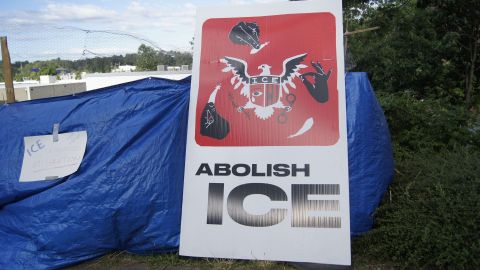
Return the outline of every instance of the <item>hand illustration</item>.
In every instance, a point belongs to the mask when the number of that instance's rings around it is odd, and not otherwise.
[[[329,97],[328,88],[328,80],[332,72],[331,68],[326,74],[321,64],[317,61],[316,63],[312,61],[311,63],[312,67],[317,71],[315,72],[308,72],[303,74],[299,76],[306,87],[312,96],[316,101],[320,103],[324,103],[328,101]],[[314,85],[306,78],[310,76],[314,78]]]

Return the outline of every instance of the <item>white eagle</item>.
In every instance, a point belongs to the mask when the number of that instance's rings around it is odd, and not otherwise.
[[[233,75],[230,81],[236,90],[242,85],[241,94],[249,99],[242,109],[255,109],[255,113],[259,118],[264,120],[269,118],[274,112],[274,108],[284,108],[289,106],[284,106],[281,100],[283,93],[288,94],[290,93],[289,87],[296,89],[293,79],[300,76],[299,70],[308,66],[301,64],[307,55],[307,53],[303,53],[286,59],[283,62],[283,72],[279,75],[272,75],[270,69],[272,67],[267,64],[263,64],[257,67],[262,71],[258,75],[252,76],[247,73],[248,65],[246,61],[237,58],[226,56],[219,61],[227,66],[221,71],[226,72],[231,71]],[[267,76],[270,78],[268,84],[278,85],[279,89],[278,98],[275,103],[265,106],[261,106],[255,103],[255,95],[252,95],[250,87],[252,83],[252,79],[261,78],[261,76]],[[263,82],[256,82],[256,84],[260,84]]]

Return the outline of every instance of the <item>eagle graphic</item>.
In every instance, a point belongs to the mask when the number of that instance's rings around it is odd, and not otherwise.
[[[233,75],[230,81],[236,90],[241,86],[240,94],[248,98],[247,103],[239,109],[254,109],[255,115],[262,120],[266,120],[272,116],[275,108],[280,109],[291,110],[291,106],[285,106],[281,100],[284,93],[289,94],[290,92],[289,87],[296,89],[293,79],[300,76],[299,70],[308,67],[302,63],[307,55],[307,53],[303,53],[283,60],[283,72],[279,75],[272,75],[270,71],[271,66],[264,64],[257,67],[261,71],[258,75],[252,76],[247,73],[248,65],[246,61],[237,58],[226,56],[219,61],[227,66],[221,72],[227,72],[231,71]]]

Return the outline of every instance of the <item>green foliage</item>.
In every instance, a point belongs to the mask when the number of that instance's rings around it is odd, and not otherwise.
[[[14,75],[17,81],[27,78],[31,79],[38,80],[40,75],[56,75],[56,68],[65,68],[76,74],[77,79],[83,71],[91,73],[108,73],[114,68],[119,65],[139,65],[139,70],[156,70],[158,64],[179,66],[182,65],[191,65],[192,61],[192,57],[191,53],[174,51],[167,52],[154,50],[153,48],[142,44],[139,48],[138,54],[117,55],[108,57],[99,57],[76,60],[63,60],[58,58],[52,60],[28,62],[30,61],[16,62],[12,65]],[[0,81],[3,81],[2,68],[0,68]],[[34,72],[38,69],[41,72]]]
[[[375,216],[376,220],[375,228],[366,235],[354,240],[353,250],[359,256],[382,262],[393,262],[398,268],[413,269],[480,269],[480,216],[477,211],[480,207],[480,125],[479,116],[460,105],[455,105],[442,98],[429,97],[422,99],[413,91],[393,92],[378,92],[377,96],[383,108],[389,124],[396,161],[396,175],[389,193],[382,203]]]
[[[397,0],[381,4],[377,6],[363,6],[362,12],[346,12],[346,20],[350,31],[352,30],[378,26],[380,30],[359,34],[348,38],[348,47],[355,59],[357,64],[356,70],[369,72],[372,83],[378,91],[387,92],[395,92],[410,91],[415,93],[418,98],[441,98],[454,104],[461,104],[470,107],[471,103],[467,104],[467,94],[471,95],[470,100],[475,100],[479,98],[478,91],[480,85],[478,80],[472,79],[472,86],[475,91],[469,93],[466,88],[466,83],[469,77],[468,67],[474,64],[477,71],[480,64],[480,56],[472,62],[472,49],[468,49],[472,40],[477,41],[480,37],[480,24],[473,10],[479,5],[479,1],[469,1],[471,10],[461,1],[442,1],[457,4],[459,10],[452,10],[440,5],[436,7],[433,3],[420,5],[415,0]],[[457,20],[459,25],[475,25],[470,27],[462,27],[455,25]],[[462,16],[460,10],[469,15]],[[476,32],[471,28],[478,25]]]
[[[157,51],[153,48],[149,46],[142,44],[138,50],[138,55],[136,64],[138,70],[157,70],[157,65],[176,66],[187,65],[191,65],[192,61],[192,54],[184,52],[172,51],[168,52],[162,51]]]
[[[480,216],[477,211],[480,207],[480,119],[479,115],[480,83],[476,76],[480,71],[480,54],[475,58],[475,46],[480,46],[480,1],[438,0],[399,0],[379,2],[374,6],[360,3],[351,7],[345,13],[349,31],[370,27],[379,26],[379,30],[348,37],[348,47],[358,65],[355,70],[368,72],[389,124],[394,149],[397,173],[389,192],[377,212],[375,228],[369,233],[354,240],[353,251],[358,256],[408,269],[480,269]]]
[[[76,71],[75,74],[75,78],[76,80],[80,80],[82,77],[82,72],[78,71]]]
[[[187,65],[191,66],[193,58],[191,53],[174,51],[170,51],[169,54],[172,55],[172,56],[174,60],[174,65],[179,66],[183,65]]]
[[[22,74],[18,73],[16,75],[15,73],[14,81],[21,82],[19,81],[23,81],[23,77]]]
[[[45,66],[47,67],[43,67],[40,71],[40,75],[48,75],[52,76],[56,75],[56,69],[52,66]]]
[[[435,30],[442,39],[442,41],[446,48],[443,52],[442,56],[450,62],[454,66],[459,79],[463,80],[465,87],[465,102],[469,108],[472,104],[474,99],[478,98],[480,83],[476,75],[480,70],[480,1],[476,0],[417,0],[417,6],[426,11],[433,25]]]
[[[479,116],[460,105],[455,105],[440,97],[420,99],[413,91],[393,92],[378,92],[377,96],[385,112],[390,129],[394,148],[397,172],[389,193],[382,203],[375,216],[376,220],[375,229],[354,241],[354,250],[358,255],[385,262],[394,262],[399,268],[414,269],[480,269],[480,216],[477,211],[480,207],[480,125]]]
[[[143,44],[139,47],[138,52],[138,56],[136,65],[137,65],[138,70],[156,70],[157,66],[157,52],[151,47],[144,44]]]
[[[391,194],[384,202],[376,214],[376,228],[365,236],[354,241],[354,249],[361,255],[386,261],[392,261],[403,268],[414,269],[480,269],[480,216],[478,212],[480,206],[480,151],[464,146],[458,146],[450,150],[439,152],[428,150],[414,152],[397,160],[397,166],[398,174],[391,188]]]
[[[411,92],[399,93],[378,93],[377,95],[387,118],[393,142],[396,145],[397,155],[407,152],[419,151],[423,149],[429,149],[435,151],[442,151],[446,149],[450,149],[458,145],[473,145],[480,143],[478,134],[474,132],[475,118],[462,106],[456,106],[444,100],[428,98],[424,99],[419,99]]]

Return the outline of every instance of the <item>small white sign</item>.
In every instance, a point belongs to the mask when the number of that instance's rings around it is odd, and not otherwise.
[[[53,180],[70,175],[77,171],[83,159],[86,147],[87,139],[87,131],[80,131],[74,132],[58,134],[58,141],[54,142],[52,135],[34,136],[24,137],[24,157],[19,182],[27,182],[47,180]]]

